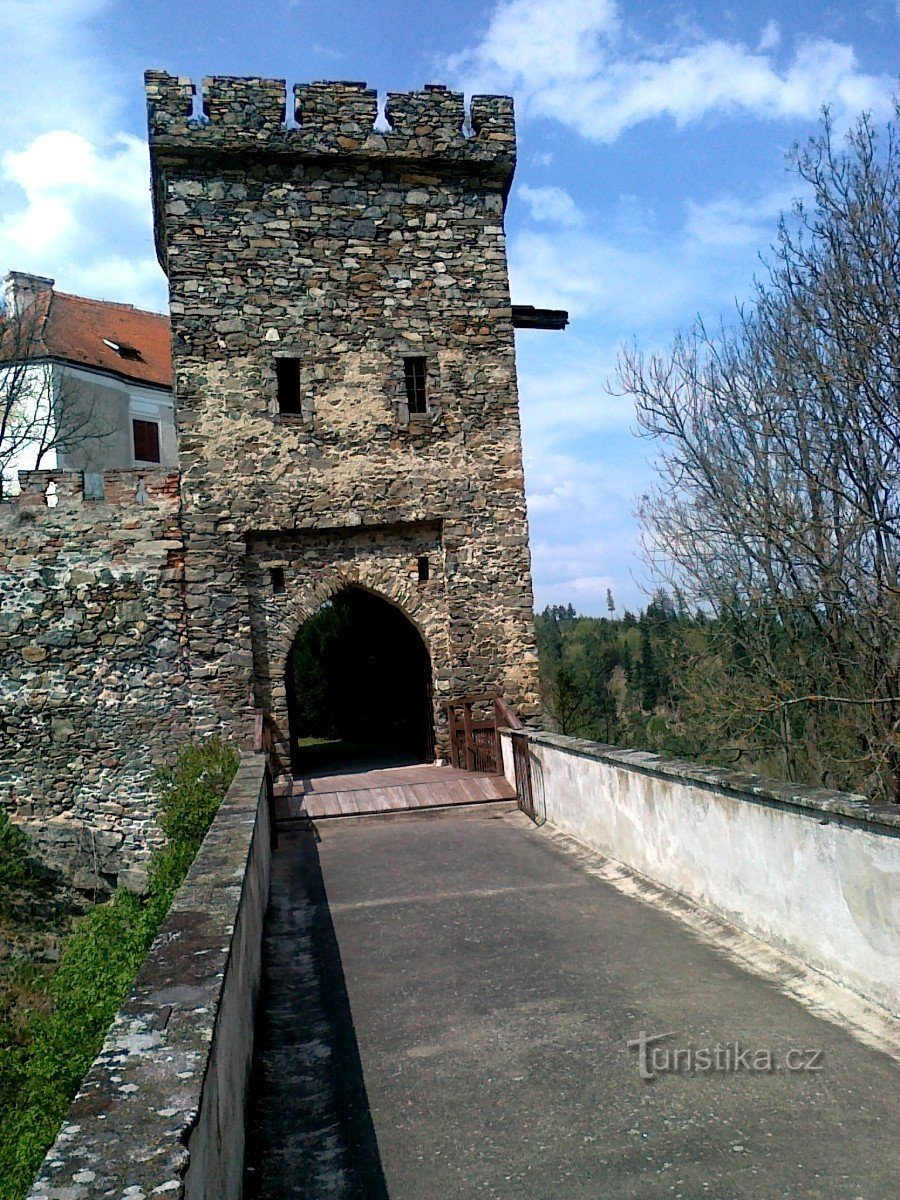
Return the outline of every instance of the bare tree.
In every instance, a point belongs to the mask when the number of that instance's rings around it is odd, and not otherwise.
[[[32,304],[18,311],[11,305],[0,311],[0,500],[8,492],[17,464],[25,469],[40,469],[52,453],[70,455],[79,448],[101,440],[113,432],[113,425],[98,408],[88,390],[80,386],[66,370],[48,357],[41,338],[41,312],[39,306]]]
[[[551,676],[542,686],[542,699],[557,732],[574,737],[584,732],[584,728],[589,719],[592,705],[592,681],[584,670],[560,661],[555,666]]]
[[[640,503],[647,553],[657,575],[715,614],[703,653],[684,663],[681,677],[685,711],[706,715],[708,729],[745,747],[754,760],[776,761],[789,778],[803,778],[900,800],[900,490],[900,152],[896,117],[880,135],[866,115],[838,146],[826,111],[819,135],[792,151],[791,165],[811,189],[813,199],[782,222],[767,275],[734,327],[708,331],[701,323],[676,338],[670,352],[645,359],[636,349],[621,352],[618,387],[635,397],[640,430],[658,442],[659,486]]]

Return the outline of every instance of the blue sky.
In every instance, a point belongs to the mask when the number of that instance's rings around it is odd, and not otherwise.
[[[812,133],[823,102],[844,125],[864,108],[886,118],[900,60],[900,0],[776,3],[659,3],[630,0],[454,0],[454,4],[289,0],[2,0],[0,7],[0,272],[13,268],[53,275],[62,289],[164,309],[167,291],[152,250],[142,73],[149,66],[199,79],[205,74],[264,74],[296,81],[326,78],[364,79],[384,93],[443,81],[467,92],[508,91],[517,98],[519,165],[506,221],[514,300],[569,308],[573,320],[566,334],[521,332],[517,339],[536,604],[573,602],[582,612],[602,612],[609,586],[620,609],[642,605],[645,577],[632,510],[652,477],[647,445],[635,436],[631,402],[607,393],[618,344],[634,339],[648,351],[666,346],[673,332],[701,315],[711,323],[747,296],[778,219],[797,189],[783,158],[791,143]]]

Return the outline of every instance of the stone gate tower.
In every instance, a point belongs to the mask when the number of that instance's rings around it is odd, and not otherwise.
[[[351,586],[376,594],[400,609],[418,629],[430,655],[438,754],[447,747],[440,702],[463,694],[501,693],[526,717],[537,712],[537,673],[511,310],[502,218],[516,158],[512,100],[496,96],[474,98],[466,129],[462,95],[437,87],[387,97],[388,131],[376,131],[376,94],[358,82],[297,85],[293,120],[286,122],[285,84],[276,80],[216,77],[203,81],[203,118],[194,119],[192,82],[154,71],[146,76],[158,255],[170,284],[175,389],[182,467],[181,493],[191,685],[201,727],[222,726],[246,735],[256,706],[269,712],[277,743],[287,743],[286,661],[299,626],[330,597]]]

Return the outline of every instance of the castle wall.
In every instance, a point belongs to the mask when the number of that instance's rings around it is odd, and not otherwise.
[[[178,476],[161,471],[108,471],[103,474],[103,498],[86,497],[82,472],[54,471],[22,472],[20,496],[0,505],[0,802],[29,836],[37,855],[78,887],[106,889],[115,883],[138,884],[142,865],[162,838],[155,824],[155,768],[171,760],[178,743],[188,736],[182,538],[179,527]]]
[[[206,125],[189,123],[191,84],[150,72],[148,88],[158,247],[170,281],[176,402],[183,474],[183,517],[193,685],[209,695],[220,719],[247,726],[255,703],[270,702],[269,680],[284,675],[283,612],[300,615],[346,575],[348,534],[353,533],[354,556],[410,617],[420,595],[409,587],[410,556],[397,549],[414,541],[424,522],[434,527],[436,567],[427,606],[436,699],[473,692],[502,692],[527,716],[537,711],[532,601],[511,314],[502,215],[515,155],[511,100],[495,96],[472,101],[474,136],[464,137],[462,96],[439,89],[388,97],[392,132],[374,133],[376,96],[361,85],[313,85],[296,89],[298,129],[284,128],[284,84],[262,80],[206,80]],[[298,541],[284,550],[289,593],[276,603],[250,603],[260,537]],[[402,360],[409,355],[427,356],[428,413],[409,413]],[[301,402],[295,415],[278,412],[276,358],[297,359]]]

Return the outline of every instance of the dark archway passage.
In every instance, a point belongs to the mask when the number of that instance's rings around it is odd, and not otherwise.
[[[434,753],[431,660],[419,631],[399,609],[374,594],[352,587],[339,593],[301,626],[287,659],[286,680],[293,774],[350,765],[391,765],[432,760]]]

